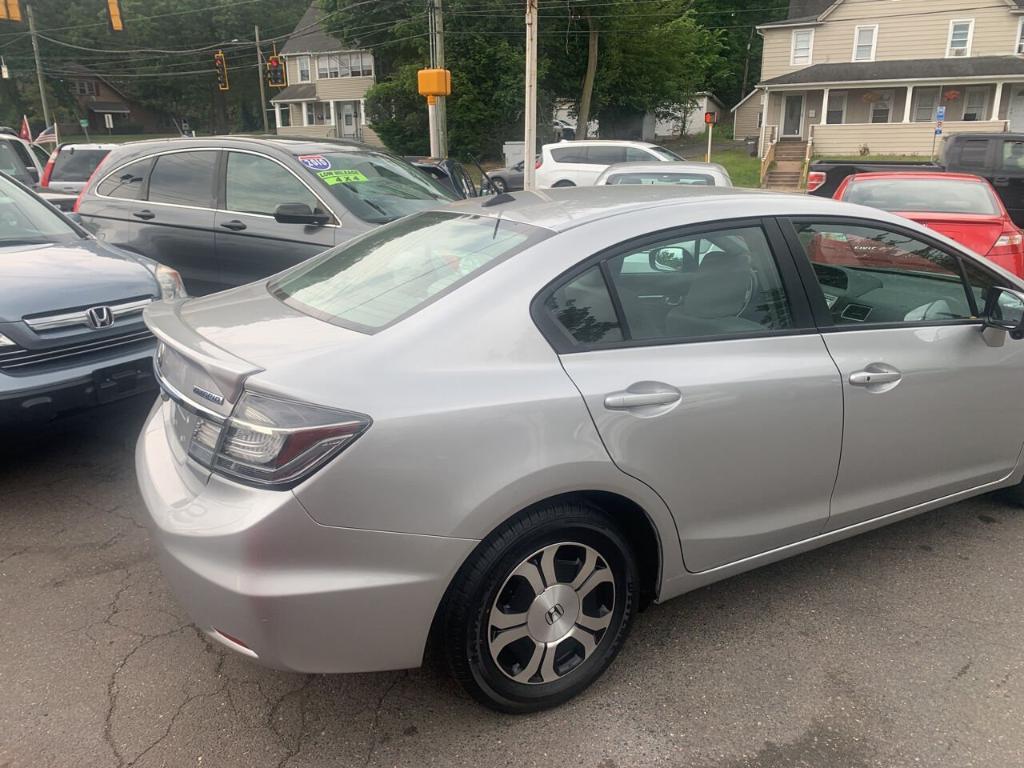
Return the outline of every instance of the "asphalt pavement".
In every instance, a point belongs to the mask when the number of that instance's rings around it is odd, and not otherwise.
[[[481,709],[434,667],[385,674],[316,676],[267,671],[202,639],[175,602],[154,561],[133,472],[133,446],[149,403],[136,399],[21,434],[0,433],[0,768],[123,766],[409,766],[535,766],[736,768],[1005,767],[1024,765],[1024,512],[992,496],[949,507],[686,595],[642,613],[624,650],[607,674],[582,697],[556,710],[513,718]]]

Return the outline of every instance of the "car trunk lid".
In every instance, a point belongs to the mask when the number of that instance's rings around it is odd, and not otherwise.
[[[902,212],[898,214],[924,225],[967,247],[981,255],[987,255],[1005,229],[1004,219],[1000,216],[961,214],[953,215],[916,212]]]

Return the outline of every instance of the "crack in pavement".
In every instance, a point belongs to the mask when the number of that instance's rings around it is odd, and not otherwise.
[[[286,749],[286,753],[278,763],[276,768],[282,768],[302,751],[306,736],[306,717],[307,693],[315,678],[315,675],[307,675],[305,680],[299,688],[284,694],[277,700],[272,709],[269,723],[271,728],[282,745]],[[300,718],[300,727],[294,746],[287,745],[285,737],[278,730],[274,722],[276,714],[286,698],[293,695],[299,696]]]
[[[368,735],[370,741],[366,757],[363,763],[364,767],[369,765],[373,757],[380,742],[378,732],[379,724],[385,700],[400,683],[408,679],[409,675],[408,670],[405,670],[393,680],[389,686],[384,690],[378,701]]]

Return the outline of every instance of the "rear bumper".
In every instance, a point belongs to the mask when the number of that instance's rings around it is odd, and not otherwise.
[[[366,672],[419,666],[434,613],[453,575],[477,542],[473,540],[330,527],[315,523],[291,492],[251,489],[214,476],[204,485],[184,476],[168,445],[161,402],[152,411],[137,446],[136,463],[139,482],[164,575],[193,620],[211,639],[271,667],[302,672]]]
[[[62,414],[93,407],[134,395],[156,389],[152,359],[154,345],[150,344],[141,350],[114,358],[108,358],[99,363],[24,377],[6,376],[0,372],[0,424],[25,424],[48,420]]]

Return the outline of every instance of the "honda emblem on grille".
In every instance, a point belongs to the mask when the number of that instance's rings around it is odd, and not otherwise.
[[[114,315],[109,306],[97,306],[87,309],[86,313],[88,325],[94,328],[103,328],[111,326],[114,321]]]

